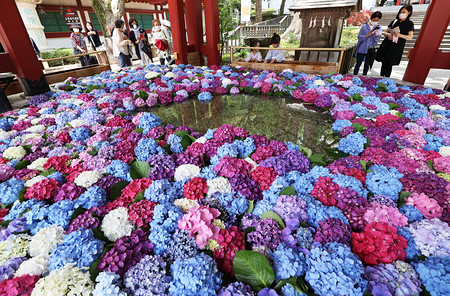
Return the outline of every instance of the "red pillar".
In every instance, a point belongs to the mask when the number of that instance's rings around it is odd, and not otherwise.
[[[439,51],[439,47],[440,45],[450,20],[450,0],[433,0],[428,8],[420,33],[414,47],[410,53],[410,60],[404,75],[403,80],[423,85],[429,72],[430,68],[450,69],[450,54]]]
[[[208,65],[220,65],[220,59],[219,46],[220,42],[219,23],[219,6],[217,0],[203,0],[204,8],[205,19],[206,33],[206,42],[205,53],[208,59]]]
[[[20,15],[18,9],[14,0],[2,0],[2,3],[0,11],[0,35],[1,41],[13,64],[15,68],[15,73],[26,95],[30,96],[33,95],[41,94],[50,90],[45,76],[42,71],[42,66],[37,58],[25,27]]]
[[[171,24],[172,36],[173,45],[175,54],[175,60],[176,64],[187,64],[187,49],[186,34],[184,12],[184,5],[183,0],[168,0],[170,20]]]
[[[200,51],[200,46],[203,45],[203,39],[202,16],[202,9],[201,0],[185,0],[185,5],[186,5],[185,9],[186,15],[186,22],[188,37],[188,44],[194,46],[195,51]]]

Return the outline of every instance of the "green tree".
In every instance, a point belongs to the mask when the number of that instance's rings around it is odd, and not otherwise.
[[[220,34],[221,54],[222,57],[224,49],[226,43],[236,36],[230,34],[239,24],[240,20],[239,21],[240,5],[240,0],[219,0],[219,23],[220,27],[219,30]]]
[[[125,12],[125,0],[92,0],[94,10],[96,14],[102,28],[105,37],[110,37],[110,30],[114,25],[114,21],[119,18],[122,18]]]

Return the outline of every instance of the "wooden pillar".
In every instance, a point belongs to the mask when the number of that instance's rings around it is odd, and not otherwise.
[[[187,64],[187,50],[186,33],[184,13],[184,5],[183,0],[168,0],[170,20],[172,33],[172,39],[173,43],[175,60],[176,64]]]
[[[202,16],[202,9],[201,0],[185,0],[186,19],[186,23],[188,36],[188,41],[189,45],[193,45],[196,51],[200,51],[200,46],[203,45],[203,39]]]
[[[220,65],[220,55],[219,50],[220,44],[219,21],[219,6],[217,0],[203,0],[205,17],[206,35],[206,42],[205,53],[208,59],[208,65]]]
[[[15,68],[15,73],[26,96],[30,96],[44,93],[50,90],[47,80],[42,71],[42,65],[38,60],[35,53],[18,9],[14,0],[2,0],[0,12],[0,39],[5,49],[8,53]]]
[[[410,60],[404,75],[403,80],[423,85],[431,68],[450,69],[450,53],[443,53],[439,49],[440,45],[450,21],[450,1],[446,0],[433,0],[429,6],[424,20],[422,26],[421,30],[414,47],[410,53]]]

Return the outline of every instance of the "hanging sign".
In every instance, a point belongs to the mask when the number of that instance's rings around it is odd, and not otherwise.
[[[80,27],[81,29],[81,22],[77,12],[70,8],[68,8],[64,10],[64,16],[66,23],[69,28],[70,29],[74,27]]]
[[[250,22],[251,10],[251,0],[241,0],[241,23],[248,22]]]

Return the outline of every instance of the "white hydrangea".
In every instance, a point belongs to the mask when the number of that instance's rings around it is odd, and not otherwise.
[[[206,143],[207,139],[206,137],[202,136],[203,137],[198,137],[200,138],[196,139],[195,143],[199,143],[203,144]]]
[[[40,229],[32,238],[29,244],[29,254],[33,257],[41,255],[48,255],[52,249],[63,242],[65,234],[66,234],[64,230],[61,226],[52,225],[47,227]]]
[[[87,188],[91,186],[97,182],[98,180],[102,178],[102,173],[98,171],[85,171],[81,173],[80,173],[74,182],[77,186],[79,186]]]
[[[26,132],[35,133],[40,133],[42,132],[47,128],[43,125],[34,125],[32,126],[31,126],[25,130]]]
[[[29,275],[37,275],[39,276],[48,271],[49,263],[49,255],[39,255],[23,262],[21,264],[15,274],[16,278],[17,277],[28,274]]]
[[[443,158],[444,157],[450,155],[450,146],[443,146],[439,148],[439,152]]]
[[[231,83],[232,82],[231,79],[227,78],[226,78],[222,80],[222,85],[225,87]]]
[[[223,177],[218,177],[211,179],[207,180],[208,189],[207,194],[207,196],[210,196],[216,192],[227,193],[231,193],[232,189],[231,185],[228,179]]]
[[[149,72],[145,75],[146,80],[147,79],[152,79],[157,77],[161,74],[160,73],[153,71]]]
[[[28,169],[33,170],[37,170],[44,171],[44,167],[43,167],[46,162],[47,162],[49,158],[42,157],[35,160],[29,165],[27,167]]]
[[[30,296],[66,295],[64,296],[90,296],[93,290],[94,283],[90,280],[90,276],[89,272],[85,272],[80,268],[75,266],[75,264],[66,264],[63,268],[54,270],[47,276],[39,279],[34,288]]]
[[[84,120],[80,119],[75,119],[69,122],[70,126],[72,126],[74,128],[80,127],[86,124]]]
[[[33,125],[37,125],[42,119],[43,118],[35,118],[31,120],[31,122]]]
[[[22,121],[27,119],[28,115],[26,114],[21,114],[23,115],[19,115],[17,118],[17,122]]]
[[[190,179],[200,174],[201,169],[197,166],[192,164],[184,164],[176,168],[175,172],[174,177],[176,181],[181,181],[186,179]]]
[[[3,157],[10,160],[20,160],[26,155],[26,151],[22,146],[19,146],[15,147],[10,147],[6,149],[3,153]]]
[[[7,132],[2,129],[0,129],[0,140],[4,140],[9,139],[10,135],[9,132]]]
[[[439,110],[445,110],[447,109],[443,106],[439,105],[430,105],[429,107],[430,111]]]
[[[0,242],[0,266],[4,264],[8,260],[17,257],[23,257],[27,256],[28,245],[30,240],[30,236],[26,234],[13,235],[14,234],[9,236],[6,240]]]
[[[254,160],[249,157],[248,157],[244,159],[246,161],[251,164],[253,165],[251,166],[253,166],[251,170],[252,170],[256,169],[258,165]]]
[[[192,200],[185,198],[181,198],[183,199],[176,199],[173,204],[181,208],[184,213],[187,213],[192,207],[196,207],[200,205],[198,203],[196,200]]]
[[[176,76],[175,73],[171,72],[167,72],[164,76],[170,78],[174,78]]]
[[[130,235],[134,229],[134,225],[129,221],[128,209],[124,207],[120,207],[111,211],[104,217],[101,225],[101,229],[104,234],[109,240],[114,242],[121,238],[121,237]]]
[[[32,186],[36,183],[40,181],[45,179],[47,177],[45,177],[41,175],[38,175],[36,176],[31,179],[26,181],[24,185],[26,186],[24,187],[30,187]]]
[[[319,79],[317,81],[316,79],[313,83],[318,86],[325,86],[326,85],[324,81]]]
[[[25,134],[22,139],[22,141],[25,141],[29,139],[36,139],[41,138],[41,135],[37,133],[28,133],[30,134]]]
[[[57,115],[55,114],[45,114],[41,117],[46,118],[56,118]]]

